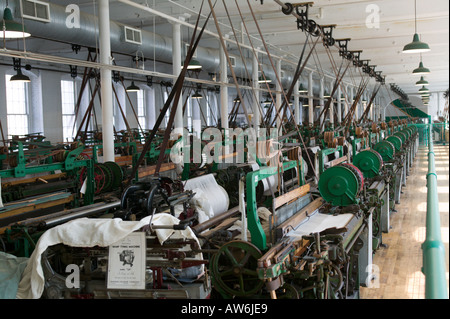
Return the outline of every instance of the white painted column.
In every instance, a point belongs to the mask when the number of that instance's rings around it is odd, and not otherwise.
[[[100,71],[101,77],[101,92],[102,118],[103,158],[104,162],[111,161],[115,161],[114,150],[113,110],[112,95],[113,95],[112,88],[112,71],[102,67]],[[99,23],[100,45],[100,62],[106,65],[110,65],[112,60],[111,56],[110,33],[110,25],[109,2],[108,0],[99,0]]]
[[[181,24],[173,22],[172,25],[172,53],[173,75],[178,77],[182,69],[181,52]],[[175,133],[179,133],[182,134],[183,122],[183,111],[182,113],[183,105],[183,98],[181,93],[178,103],[177,110],[175,114],[174,123],[174,129]]]
[[[299,104],[299,81],[296,81],[296,82],[293,89],[294,91],[294,121],[296,125],[299,125],[301,121],[300,107]]]
[[[319,114],[323,111],[324,107],[324,78],[322,75],[320,78],[319,96],[320,100],[319,105],[320,105]],[[324,115],[323,113],[321,117],[320,115],[320,124],[322,124],[324,120]]]
[[[333,96],[331,96],[331,101],[330,105],[329,114],[330,123],[334,128],[334,105]],[[335,81],[331,81],[330,86],[330,94],[331,94],[333,86],[333,82]]]
[[[220,44],[220,83],[221,81],[220,90],[220,106],[221,122],[221,126],[224,130],[229,128],[228,123],[228,86],[225,84],[228,83],[228,77],[227,60],[224,48]]]
[[[337,116],[338,126],[342,121],[342,103],[341,98],[342,92],[340,84],[337,90]]]
[[[308,104],[309,124],[312,125],[314,124],[314,111],[313,88],[313,72],[311,72],[309,73],[308,82]]]
[[[345,90],[344,99],[345,97],[344,106],[344,113],[343,117],[344,119],[347,115],[349,111],[349,86],[345,86]]]
[[[258,78],[258,61],[256,56],[254,55],[258,53],[253,54],[252,67],[252,82],[255,93],[253,107],[253,125],[255,129],[256,133],[257,132],[260,125],[260,120],[261,116],[260,115],[260,96]]]
[[[283,89],[280,84],[278,80],[276,80],[276,102],[275,107],[280,116],[276,116],[276,122],[278,133],[279,131],[280,133],[282,121],[281,123],[281,117],[282,115],[280,111],[282,98],[282,93],[281,93]],[[281,60],[277,60],[276,63],[276,72],[279,79],[281,79]]]
[[[349,101],[350,99],[349,104],[349,106],[350,104],[349,111],[350,109],[353,104],[353,97],[354,99],[353,91],[353,87],[349,87]],[[354,119],[354,114],[353,117]]]

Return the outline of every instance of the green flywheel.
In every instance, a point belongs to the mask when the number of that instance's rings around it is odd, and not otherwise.
[[[393,135],[399,137],[401,139],[402,145],[407,141],[407,134],[405,132],[401,131],[397,132]]]
[[[339,165],[326,169],[320,176],[318,185],[319,191],[324,200],[330,203],[334,206],[346,206],[357,203],[357,196],[361,188],[361,186],[357,174],[347,167]]]
[[[377,152],[373,150],[365,150],[360,152],[354,156],[353,163],[363,174],[364,178],[372,178],[378,176],[383,164],[383,160],[381,155]]]
[[[400,137],[393,135],[386,138],[386,140],[390,142],[394,145],[396,151],[400,151],[402,146],[402,141]]]
[[[376,144],[376,145],[372,148],[381,155],[384,162],[387,162],[393,159],[395,154],[395,149],[394,145],[390,142],[386,140],[385,140]]]
[[[412,133],[408,128],[401,131],[401,132],[405,134],[406,134],[407,140],[409,140],[412,134]]]

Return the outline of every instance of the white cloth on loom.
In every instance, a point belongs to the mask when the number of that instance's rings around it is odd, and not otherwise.
[[[301,238],[302,236],[309,235],[312,233],[320,232],[329,228],[342,228],[346,226],[354,216],[353,214],[341,214],[336,216],[332,215],[319,213],[315,213],[304,221],[294,230],[286,234],[291,237],[296,237]]]
[[[16,299],[36,299],[41,297],[44,289],[44,275],[41,263],[41,256],[48,247],[59,244],[64,244],[73,247],[92,247],[96,246],[107,247],[124,238],[128,235],[144,226],[149,224],[151,216],[149,216],[139,221],[124,221],[118,218],[112,219],[106,219],[84,218],[76,219],[55,227],[48,230],[40,237],[24,271],[17,292]],[[169,238],[182,238],[199,240],[189,227],[185,230],[178,230],[166,229],[156,230],[157,237],[161,244]],[[152,225],[169,225],[178,224],[180,220],[169,214],[162,213],[153,215]],[[197,254],[196,258],[203,259],[202,254]]]
[[[190,203],[194,205],[199,214],[199,223],[206,221],[227,211],[229,206],[229,197],[225,189],[219,185],[215,179],[213,174],[208,174],[187,180],[184,186],[184,190],[192,190],[195,194]]]

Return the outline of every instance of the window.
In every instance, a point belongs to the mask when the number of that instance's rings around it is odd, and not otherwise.
[[[232,56],[228,56],[230,57],[231,65],[232,67],[236,67],[236,57]]]
[[[146,121],[145,94],[144,95],[145,91],[143,90],[141,90],[137,92],[137,105],[138,121],[140,126],[144,131],[146,128]]]
[[[76,82],[68,80],[62,80],[61,83],[62,112],[63,132],[63,137],[64,141],[69,142],[73,142],[73,134],[75,118],[76,90]]]
[[[185,44],[186,56],[189,51],[190,45],[191,44],[186,43]],[[197,58],[197,51],[195,50],[193,54],[192,58]]]
[[[139,44],[139,45],[142,44],[141,30],[136,29],[126,26],[124,26],[125,37],[125,41],[130,43]]]
[[[50,22],[50,13],[49,4],[38,0],[22,0],[21,3],[20,1],[23,14],[23,18],[45,22]]]
[[[7,109],[7,115],[8,135],[11,137],[15,135],[25,135],[29,133],[28,110],[28,83],[18,82],[10,82],[12,75],[6,75],[6,87]]]

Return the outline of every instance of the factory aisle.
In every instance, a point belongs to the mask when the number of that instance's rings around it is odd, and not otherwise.
[[[426,220],[427,195],[426,178],[428,167],[428,161],[427,156],[428,148],[422,146],[418,151],[414,164],[410,171],[400,202],[396,207],[397,211],[391,215],[391,229],[389,233],[383,234],[383,242],[387,247],[381,248],[375,253],[373,261],[380,271],[379,282],[374,281],[373,288],[361,288],[361,299],[425,299],[425,277],[421,271],[422,263],[422,255],[421,244],[425,241],[426,230],[425,226]],[[446,250],[446,262],[447,270],[446,275],[448,288],[449,276],[449,165],[449,146],[434,145],[436,172],[438,176],[439,205],[441,216],[442,239]]]

